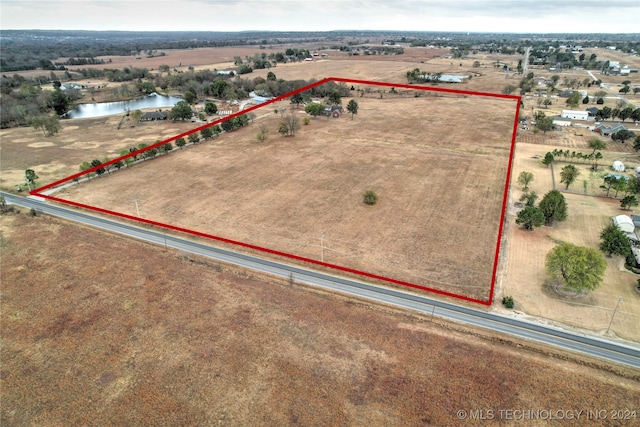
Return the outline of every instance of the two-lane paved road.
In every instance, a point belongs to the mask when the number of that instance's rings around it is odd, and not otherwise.
[[[28,198],[2,193],[8,203],[34,209],[55,216],[108,231],[203,256],[257,271],[285,278],[291,277],[297,281],[353,296],[406,309],[508,334],[519,338],[547,344],[618,363],[640,368],[640,348],[621,344],[517,319],[441,301],[420,295],[401,291],[315,271],[302,267],[218,248],[190,240],[92,215],[83,212],[49,204],[34,198]]]

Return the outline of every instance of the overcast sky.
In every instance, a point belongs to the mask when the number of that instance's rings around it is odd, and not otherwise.
[[[640,33],[640,0],[383,0],[126,0],[48,0],[42,1],[20,0],[0,0],[0,29],[49,29],[167,31],[239,31],[252,30],[291,31],[365,30],[451,31],[472,32],[533,32],[537,33],[568,32]]]

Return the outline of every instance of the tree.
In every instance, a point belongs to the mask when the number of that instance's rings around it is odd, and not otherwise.
[[[604,180],[604,184],[599,187],[603,189],[604,190],[606,190],[606,197],[608,197],[611,189],[618,180],[618,178],[614,175],[610,174],[606,176],[605,176],[603,180]],[[624,178],[619,178],[622,179]]]
[[[566,101],[566,104],[570,106],[572,108],[576,108],[580,102],[582,98],[580,93],[576,91],[574,91],[569,97]]]
[[[516,219],[516,224],[521,225],[528,230],[534,230],[534,228],[542,226],[545,222],[545,217],[543,212],[539,208],[534,206],[529,206],[531,207],[526,207],[519,212]]]
[[[547,225],[552,225],[556,222],[567,220],[567,206],[565,197],[557,190],[550,190],[539,203],[539,207],[542,211],[545,217],[545,221]]]
[[[295,136],[295,131],[299,129],[300,127],[300,123],[299,118],[295,115],[293,111],[291,111],[291,112],[285,119],[289,132],[291,136]]]
[[[180,138],[178,138],[175,143],[177,147],[178,146],[180,148],[184,147],[186,144],[186,140],[182,137]]]
[[[509,95],[513,93],[514,93],[517,88],[516,86],[512,85],[507,85],[503,88],[502,93],[505,94]]]
[[[523,186],[523,191],[527,191],[528,189],[529,184],[533,181],[534,176],[532,172],[522,171],[519,176],[518,179],[518,183]]]
[[[611,223],[602,230],[600,236],[601,240],[599,246],[600,250],[610,257],[613,255],[618,255],[626,258],[631,252],[631,243],[629,239],[619,227],[612,223]]]
[[[619,116],[618,114],[619,117],[623,122],[628,118],[632,117],[634,111],[633,107],[626,107],[620,111]]]
[[[550,117],[546,117],[543,112],[540,117],[536,120],[536,127],[540,130],[542,130],[546,135],[546,132],[553,129],[553,119]]]
[[[199,142],[200,138],[196,132],[195,132],[188,135],[188,141],[193,144],[195,144]]]
[[[61,127],[59,118],[55,114],[50,116],[39,116],[31,117],[28,122],[35,129],[42,130],[44,136],[54,136],[60,131]]]
[[[555,157],[552,152],[547,152],[544,157],[542,161],[542,163],[548,167],[551,163],[552,164],[555,159]]]
[[[143,114],[141,110],[135,110],[129,113],[130,115],[131,120],[132,120],[136,123],[138,123]]]
[[[170,152],[173,148],[171,142],[167,142],[161,146],[161,150],[166,153]]]
[[[210,126],[205,128],[201,129],[200,134],[202,139],[206,140],[212,138],[213,136],[213,131]]]
[[[376,192],[372,190],[368,190],[364,193],[363,197],[364,199],[364,203],[368,205],[372,205],[376,204],[378,200],[378,196]]]
[[[283,122],[281,122],[279,127],[278,132],[284,136],[288,135],[289,133],[289,129],[287,124],[284,120]]]
[[[341,105],[341,95],[339,90],[334,90],[336,91],[331,92],[328,97],[328,103],[332,105]]]
[[[191,106],[185,101],[179,101],[172,109],[170,115],[173,120],[188,120],[192,118],[193,112]]]
[[[560,182],[566,185],[565,189],[568,189],[571,184],[574,183],[577,178],[580,174],[580,172],[573,164],[569,164],[562,168],[561,173],[560,171],[561,180]]]
[[[37,179],[39,178],[35,171],[31,169],[27,169],[26,171],[25,169],[25,179],[27,183],[35,188],[35,184]]]
[[[91,167],[97,167],[101,165],[103,163],[100,161],[101,160],[95,159],[91,161]],[[98,176],[102,175],[105,171],[105,169],[101,167],[97,169],[96,168],[95,172]]]
[[[629,139],[633,138],[636,136],[634,132],[626,129],[622,129],[618,131],[611,135],[612,140],[617,141],[624,143]]]
[[[268,134],[268,129],[266,125],[264,124],[263,123],[260,127],[259,133],[257,134],[257,138],[259,142],[263,143],[267,140]]]
[[[277,80],[276,76],[273,72],[269,71],[266,77],[268,81],[275,81]]]
[[[197,97],[197,95],[193,88],[191,88],[185,92],[184,95],[184,99],[188,104],[192,104],[196,101]]]
[[[596,249],[578,246],[568,243],[563,243],[553,248],[547,255],[545,264],[548,274],[554,278],[561,280],[566,288],[579,293],[595,290],[602,282],[607,263],[603,256]]]
[[[527,192],[523,193],[519,200],[520,202],[524,202],[526,207],[530,207],[534,206],[536,201],[538,197],[537,193],[534,191],[530,191],[532,192]]]
[[[509,296],[505,296],[502,300],[502,304],[507,308],[514,308],[515,303],[514,302],[513,297]]]
[[[324,111],[324,107],[321,103],[314,102],[307,104],[305,107],[305,112],[315,117],[322,113]]]
[[[594,155],[597,150],[602,150],[606,149],[606,142],[601,140],[598,138],[593,138],[588,141],[588,146],[593,150],[592,152]]]
[[[55,111],[58,116],[60,116],[66,113],[71,102],[70,98],[63,91],[58,88],[53,90],[51,97],[51,104]]]
[[[296,93],[290,97],[290,102],[295,105],[297,109],[299,106],[303,101],[303,97],[301,93]]]
[[[347,105],[347,111],[351,113],[352,115],[352,121],[353,119],[353,115],[358,113],[358,108],[359,108],[358,104],[355,100],[351,99]]]
[[[627,188],[628,181],[627,181],[626,177],[621,177],[623,178],[618,179],[613,183],[612,187],[615,191],[614,199],[615,198],[617,198],[618,193],[621,192],[625,192]]]
[[[143,82],[140,87],[140,91],[145,94],[150,94],[156,92],[156,89],[153,83],[148,81],[144,82]]]
[[[211,102],[206,102],[205,105],[204,110],[207,115],[212,115],[217,113],[218,109],[215,103]]]
[[[622,209],[625,209],[630,210],[632,206],[633,207],[638,206],[638,201],[635,195],[629,194],[622,198],[622,199],[620,204]]]
[[[588,95],[584,97],[582,101],[582,104],[589,104],[590,100]]]

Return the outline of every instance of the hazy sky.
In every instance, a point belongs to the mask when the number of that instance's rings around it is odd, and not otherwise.
[[[0,29],[51,29],[169,31],[187,30],[222,31],[266,30],[279,31],[317,30],[322,31],[350,29],[485,32],[567,32],[640,33],[640,0],[370,0],[125,0],[70,0],[21,1],[1,0],[0,5]]]

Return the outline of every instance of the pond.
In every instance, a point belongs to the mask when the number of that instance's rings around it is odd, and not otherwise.
[[[134,111],[139,109],[156,108],[170,108],[183,99],[180,98],[153,93],[149,95],[126,101],[109,102],[88,104],[81,104],[66,113],[63,117],[72,119],[77,118],[92,118],[125,113],[128,111]]]

